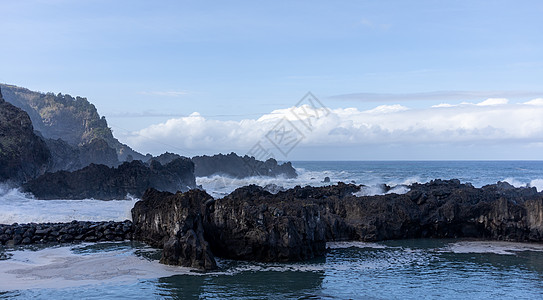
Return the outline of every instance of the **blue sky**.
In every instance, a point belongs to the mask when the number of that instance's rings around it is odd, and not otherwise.
[[[344,124],[333,123],[352,131],[343,142],[362,137],[355,131],[362,126],[376,126],[388,133],[393,129],[380,123],[390,117],[421,116],[405,112],[415,110],[427,115],[435,112],[431,107],[440,104],[481,103],[489,98],[507,98],[507,109],[515,110],[517,104],[543,97],[543,1],[188,1],[1,1],[0,36],[0,82],[23,86],[33,90],[59,92],[87,97],[107,119],[117,137],[143,152],[157,153],[168,150],[188,155],[233,151],[242,152],[259,138],[231,143],[213,138],[214,127],[208,127],[207,137],[168,135],[150,130],[171,120],[180,120],[196,112],[210,124],[223,128],[227,122],[254,121],[271,112],[294,106],[309,90],[333,111],[349,108],[362,112],[381,106],[399,105],[405,108],[369,125],[356,117],[352,128]],[[531,136],[510,136],[507,141],[497,138],[489,146],[474,139],[467,141],[426,141],[430,146],[388,139],[385,134],[376,148],[360,142],[340,147],[323,144],[326,139],[305,140],[285,159],[448,159],[479,159],[487,157],[506,159],[542,159],[539,125],[536,115],[524,125],[533,128]],[[183,142],[180,138],[207,138],[210,142],[205,145]],[[172,131],[201,132],[184,122]],[[480,128],[499,127],[499,121],[490,120]],[[240,134],[240,125],[225,135]],[[327,122],[325,135],[335,129]]]

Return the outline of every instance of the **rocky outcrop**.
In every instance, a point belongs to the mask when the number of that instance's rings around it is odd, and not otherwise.
[[[298,187],[272,194],[257,186],[242,187],[222,199],[213,200],[203,192],[179,193],[175,195],[148,191],[144,196],[141,204],[137,203],[132,213],[138,238],[166,248],[162,262],[187,265],[200,267],[206,265],[201,254],[208,244],[213,254],[206,251],[206,259],[214,254],[221,257],[262,261],[281,261],[302,260],[322,255],[325,250],[325,242],[346,240],[375,241],[390,239],[421,238],[452,238],[465,237],[526,242],[543,242],[543,193],[538,193],[535,188],[516,188],[506,183],[500,183],[475,189],[471,184],[462,184],[457,180],[435,180],[425,184],[412,184],[408,193],[357,197],[353,193],[359,191],[361,186],[340,183],[336,185],[323,187]],[[191,238],[184,238],[189,230]],[[195,252],[186,249],[200,249]]]
[[[271,158],[265,161],[260,161],[246,155],[242,157],[232,152],[227,155],[220,154],[211,156],[196,156],[192,158],[195,165],[195,175],[198,177],[210,176],[216,174],[230,176],[236,178],[243,178],[253,176],[268,176],[272,177],[283,176],[287,178],[293,178],[297,177],[297,174],[290,162],[279,164],[275,159]]]
[[[25,224],[0,225],[0,245],[13,246],[35,244],[52,244],[65,243],[88,242],[115,241],[120,241],[132,239],[132,222],[127,220],[123,222],[101,222],[73,221],[69,223],[45,223],[37,224],[33,223]]]
[[[205,225],[205,235],[211,246],[213,253],[221,257],[236,259],[263,261],[291,261],[306,260],[325,254],[326,238],[325,233],[326,225],[321,218],[322,213],[318,204],[311,201],[305,201],[296,203],[279,198],[257,186],[253,185],[238,189],[226,197],[213,202],[208,208]]]
[[[106,200],[115,199],[122,199],[129,195],[140,198],[148,188],[154,188],[163,191],[186,191],[196,187],[193,163],[188,159],[177,159],[164,166],[157,162],[153,162],[149,165],[138,161],[126,162],[116,168],[93,164],[75,172],[60,171],[53,173],[47,173],[29,182],[23,186],[23,190],[31,193],[39,199],[86,199],[90,198]]]
[[[24,182],[44,173],[48,166],[50,161],[50,153],[45,143],[40,137],[35,134],[31,121],[27,113],[9,103],[4,100],[0,90],[0,182],[5,181],[12,181],[16,183]]]
[[[192,190],[186,193],[171,194],[150,189],[144,195],[142,200],[137,202],[132,210],[133,220],[136,225],[134,235],[136,239],[144,241],[155,247],[163,248],[161,262],[167,264],[178,265],[207,270],[216,269],[216,262],[208,244],[204,237],[203,216],[207,205],[213,198],[202,190]]]

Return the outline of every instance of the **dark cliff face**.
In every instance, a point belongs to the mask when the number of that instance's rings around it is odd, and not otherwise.
[[[471,184],[462,184],[457,180],[435,180],[425,184],[412,184],[408,193],[358,197],[353,195],[361,186],[342,184],[324,187],[296,187],[273,195],[256,186],[241,187],[222,199],[210,200],[209,195],[200,197],[199,205],[186,205],[179,201],[177,205],[163,204],[173,197],[170,193],[160,194],[152,191],[142,197],[146,205],[138,205],[132,212],[135,228],[140,231],[140,236],[148,236],[157,230],[152,228],[161,228],[160,240],[165,241],[172,228],[191,228],[197,232],[199,244],[203,236],[214,255],[228,258],[267,261],[303,260],[324,254],[325,242],[346,240],[375,241],[390,239],[419,238],[449,238],[468,237],[501,240],[543,242],[543,193],[538,193],[535,188],[516,188],[504,182],[475,189]],[[174,254],[184,248],[182,240],[176,239],[176,247],[169,247],[165,255],[172,255],[173,260],[163,259],[164,262],[176,264],[179,254]],[[180,209],[183,215],[202,214],[201,223],[187,222],[187,218],[174,218]],[[185,253],[185,260],[200,259]],[[160,222],[165,219],[174,221]]]
[[[159,190],[172,192],[189,190],[196,187],[192,161],[185,159],[177,159],[164,166],[157,162],[150,165],[150,166],[140,161],[126,162],[115,168],[93,164],[74,172],[60,171],[53,173],[47,173],[29,182],[23,186],[24,191],[29,192],[40,199],[85,199],[92,198],[105,200],[116,199],[124,199],[128,194],[140,198],[148,188],[155,188]]]
[[[192,158],[195,165],[195,174],[197,177],[210,176],[216,174],[225,175],[237,178],[243,178],[253,176],[268,176],[272,177],[283,176],[287,178],[293,178],[297,177],[297,174],[290,162],[279,165],[275,159],[269,159],[265,162],[256,160],[254,157],[245,156],[241,157],[233,152],[227,155],[220,154],[212,156],[196,156]]]
[[[31,121],[27,113],[9,103],[4,100],[0,90],[0,181],[12,181],[16,183],[24,182],[37,176],[44,173],[48,166],[50,158],[50,153],[44,141],[35,134]]]

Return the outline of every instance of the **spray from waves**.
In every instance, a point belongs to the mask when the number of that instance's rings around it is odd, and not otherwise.
[[[523,182],[511,177],[509,177],[502,180],[514,186],[515,187],[535,187],[539,193],[540,192],[543,191],[543,179],[534,179],[529,182]]]
[[[312,186],[320,186],[329,185],[336,182],[327,183],[323,181],[325,177],[336,178],[340,178],[345,177],[345,172],[340,172],[326,171],[322,172],[314,171],[307,171],[303,169],[296,169],[299,176],[296,178],[288,178],[281,176],[275,177],[257,176],[242,178],[236,178],[220,175],[214,175],[207,177],[196,177],[196,183],[204,188],[209,194],[215,198],[220,198],[226,196],[237,188],[253,184],[259,186],[266,187],[271,191],[292,188],[298,185],[303,186],[309,185]]]
[[[321,171],[312,171],[301,168],[295,168],[298,174],[298,178],[272,177],[258,176],[243,178],[235,178],[219,175],[215,175],[207,177],[196,177],[196,183],[202,186],[209,194],[215,198],[220,198],[226,196],[237,188],[253,184],[263,187],[272,193],[297,186],[310,186],[317,187],[335,184],[338,182],[360,184],[364,185],[358,196],[382,195],[388,193],[394,193],[403,194],[410,190],[405,186],[418,181],[418,178],[412,177],[406,179],[393,181],[385,183],[393,188],[391,189],[385,188],[382,179],[375,176],[362,178],[361,177],[346,171],[333,171],[329,170]],[[323,181],[327,177],[331,178],[330,182]]]
[[[0,224],[24,223],[65,222],[69,222],[73,220],[84,221],[118,221],[131,220],[131,210],[134,205],[139,199],[131,198],[128,200],[120,200],[106,201],[89,199],[81,200],[39,200],[34,198],[29,194],[22,193],[18,189],[2,186],[0,189]]]
[[[536,188],[538,192],[542,192],[543,190],[543,179],[534,179],[533,181],[532,179],[529,185],[531,187],[536,187]]]

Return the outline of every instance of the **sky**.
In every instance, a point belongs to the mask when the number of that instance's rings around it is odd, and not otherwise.
[[[543,1],[429,1],[156,1],[46,0],[12,1],[0,0],[0,82],[42,91],[86,97],[107,120],[117,138],[143,153],[159,154],[168,151],[188,156],[231,152],[287,160],[543,159]]]

